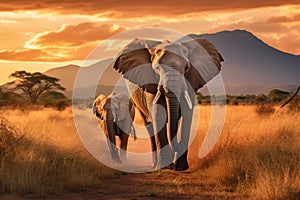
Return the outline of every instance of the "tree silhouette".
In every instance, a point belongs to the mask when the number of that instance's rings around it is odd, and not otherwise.
[[[37,100],[40,96],[42,94],[45,92],[50,91],[55,91],[60,90],[64,91],[66,89],[56,82],[60,81],[57,78],[48,76],[39,72],[31,73],[24,71],[16,71],[9,76],[14,79],[12,83],[16,84],[14,90],[19,90],[29,97],[31,104],[36,104]]]
[[[277,89],[274,89],[270,91],[268,95],[268,97],[270,101],[270,102],[274,103],[279,102],[281,102],[291,96],[292,95],[288,92]]]

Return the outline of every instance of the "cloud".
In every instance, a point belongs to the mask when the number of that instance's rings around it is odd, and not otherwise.
[[[20,22],[16,20],[15,20],[0,20],[0,23],[7,24],[15,24]]]
[[[0,60],[10,60],[27,61],[35,61],[40,60],[38,61],[43,61],[45,57],[49,57],[50,55],[44,51],[40,50],[36,50],[24,49],[25,50],[20,50],[4,51],[0,51]],[[40,58],[38,59],[35,58]]]
[[[98,25],[97,23],[87,22],[74,25],[65,25],[58,30],[44,32],[36,35],[25,43],[24,49],[10,50],[6,50],[0,51],[0,60],[30,61],[57,61],[80,60],[84,60],[91,51],[102,41],[106,39],[115,34],[126,29],[112,24],[104,24]]]
[[[300,29],[297,33],[296,31],[292,31],[288,30],[288,33],[279,38],[274,45],[276,46],[280,46],[280,49],[285,50],[293,49],[294,52],[299,52],[298,55],[300,55]],[[298,25],[295,29],[299,29]]]
[[[84,45],[87,43],[98,41],[106,39],[111,36],[125,30],[124,28],[120,27],[110,24],[106,24],[98,25],[93,22],[88,22],[75,25],[63,25],[61,29],[56,31],[49,31],[42,33],[38,34],[26,43],[25,46],[29,48],[37,48],[70,47]]]
[[[300,13],[298,14],[288,16],[286,15],[275,16],[268,19],[267,22],[274,23],[284,23],[295,22],[299,22],[300,20]]]
[[[279,0],[272,0],[258,1],[249,0],[243,1],[229,0],[225,2],[201,0],[195,1],[194,0],[178,1],[170,0],[157,2],[152,0],[147,0],[143,1],[139,0],[119,1],[111,1],[107,0],[99,1],[98,0],[82,1],[67,0],[63,1],[57,0],[49,1],[45,2],[28,0],[16,1],[2,0],[0,4],[0,11],[34,10],[45,11],[52,11],[67,14],[102,14],[109,18],[149,16],[175,16],[192,13],[221,10],[244,9],[272,6],[288,5],[295,4],[299,5],[300,4],[299,0],[289,0],[285,1]]]
[[[30,61],[51,62],[60,62],[76,60],[84,60],[95,47],[97,45],[93,44],[92,44],[77,48],[67,48],[39,49],[32,49],[12,50],[8,50],[0,51],[0,60],[13,61]]]
[[[9,33],[16,32],[31,33],[21,37],[12,37],[7,31],[0,34],[10,38],[13,42],[8,42],[0,53],[0,59],[5,60],[34,61],[55,61],[82,60],[102,41],[125,30],[132,30],[153,25],[164,27],[179,31],[185,34],[190,33],[212,33],[224,30],[245,29],[250,31],[271,45],[290,52],[296,52],[292,42],[298,43],[300,33],[296,25],[300,19],[299,6],[290,6],[290,4],[300,4],[300,0],[282,1],[277,0],[255,1],[242,1],[230,0],[225,3],[201,0],[197,1],[188,0],[184,2],[170,0],[158,2],[134,0],[123,2],[118,2],[105,0],[100,2],[93,0],[84,2],[67,0],[63,1],[54,0],[47,3],[37,3],[27,0],[18,0],[14,1],[2,0],[0,4],[0,14],[7,17],[1,19],[5,26],[10,28]],[[170,34],[162,29],[157,36],[171,38],[174,34]],[[136,32],[139,38],[148,36],[152,31],[143,32]],[[123,40],[131,38],[133,34],[123,35]],[[15,42],[19,38],[18,45],[13,46],[8,44]],[[115,44],[122,45],[117,40]],[[14,20],[19,22],[12,25]],[[292,38],[287,37],[291,32]],[[287,7],[279,5],[289,4]]]

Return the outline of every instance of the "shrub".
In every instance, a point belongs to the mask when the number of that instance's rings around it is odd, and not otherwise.
[[[289,112],[294,113],[296,113],[300,112],[300,95],[298,95],[290,102],[289,103],[288,108]]]
[[[39,104],[44,106],[47,107],[52,107],[57,109],[58,110],[63,110],[67,107],[71,105],[71,100],[69,99],[63,94],[59,92],[55,91],[52,91],[42,94],[38,102]]]
[[[10,107],[8,106],[14,107],[18,107],[27,103],[25,98],[21,95],[13,92],[7,91],[3,91],[0,86],[0,106]]]
[[[269,101],[274,103],[277,102],[281,102],[289,97],[290,97],[290,93],[288,92],[277,89],[274,89],[270,91],[268,95]]]
[[[257,95],[255,99],[256,103],[266,103],[268,101],[268,97],[264,94],[261,94]]]
[[[268,116],[274,113],[275,111],[275,109],[273,105],[269,104],[258,104],[255,109],[255,112],[260,116]]]

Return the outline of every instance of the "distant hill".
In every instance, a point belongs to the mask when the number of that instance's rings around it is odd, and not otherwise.
[[[102,93],[105,94],[109,94],[113,89],[115,84],[122,76],[116,72],[113,68],[109,66],[113,60],[112,58],[96,62],[96,63],[86,67],[81,67],[74,65],[69,65],[61,67],[54,68],[44,72],[47,75],[56,77],[60,79],[60,84],[66,88],[66,95],[70,98],[75,87],[76,89],[77,98],[84,97],[91,98],[95,97],[90,95],[92,89],[98,85],[96,90],[96,94]],[[81,84],[74,85],[76,80]],[[78,81],[77,79],[82,79]]]
[[[248,31],[242,30],[237,30],[233,31],[224,31],[213,34],[204,34],[201,36],[211,41],[221,53],[225,61],[222,65],[222,76],[225,84],[226,90],[229,93],[235,94],[242,93],[265,93],[269,91],[269,89],[275,87],[287,90],[292,90],[296,88],[296,85],[300,85],[300,56],[286,53],[278,50],[268,45]]]
[[[62,86],[66,88],[67,91],[72,90],[73,86],[76,76],[77,73],[80,68],[80,66],[74,65],[69,65],[61,67],[53,68],[49,70],[44,73],[45,74],[48,76],[56,77],[60,79],[60,82],[59,82]]]
[[[223,56],[225,61],[222,65],[222,75],[225,85],[227,94],[251,94],[268,93],[271,89],[276,88],[289,91],[295,90],[300,83],[300,56],[286,53],[278,50],[268,45],[248,31],[242,30],[236,30],[234,31],[224,31],[213,34],[203,34],[202,37],[206,38],[214,44]],[[74,65],[70,65],[51,69],[44,73],[61,79],[61,83],[66,89],[69,97],[73,89],[74,81],[79,70],[81,77],[87,77],[79,82],[81,83],[75,87],[80,91],[82,97],[89,94],[89,88],[93,88],[95,81],[99,79],[101,73],[101,80],[97,83],[101,85],[97,88],[97,93],[109,93],[112,89],[114,84],[122,77],[109,66],[113,59],[112,58],[95,63],[87,67],[81,67]]]

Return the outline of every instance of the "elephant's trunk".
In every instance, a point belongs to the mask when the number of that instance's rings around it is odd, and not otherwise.
[[[174,93],[170,92],[169,92],[167,93],[166,94],[166,103],[167,107],[168,125],[168,137],[169,143],[174,151],[178,152],[178,147],[179,145],[177,141],[178,124],[178,120],[180,117],[180,108],[179,99]]]
[[[161,77],[161,84],[163,87],[166,99],[167,112],[168,120],[168,137],[169,143],[175,152],[179,151],[180,146],[178,143],[177,139],[178,125],[178,121],[181,115],[180,112],[180,100],[182,95],[184,94],[185,88],[184,80],[182,75],[175,70],[169,67],[168,72],[166,69],[165,73],[161,74],[160,79]]]
[[[181,110],[180,103],[181,99],[185,99],[184,103],[186,108],[191,110],[193,106],[192,107],[192,102],[190,97],[187,91],[187,84],[185,79],[183,75],[179,73],[180,69],[175,69],[165,66],[161,68],[160,74],[160,78],[158,90],[153,102],[155,104],[160,97],[162,92],[165,94],[167,111],[168,121],[168,137],[169,143],[173,149],[173,150],[177,152],[182,151],[183,145],[177,139],[178,121],[181,116]]]
[[[167,85],[167,89],[165,89],[166,105],[167,109],[168,123],[168,137],[169,143],[174,151],[176,152],[175,157],[175,170],[185,170],[189,168],[187,160],[187,155],[189,138],[190,134],[190,127],[192,118],[193,102],[188,92],[186,80],[180,76],[175,87]],[[178,131],[179,119],[182,116],[181,125],[181,129],[182,130]],[[171,92],[169,88],[173,88]],[[177,138],[177,131],[179,135]]]

